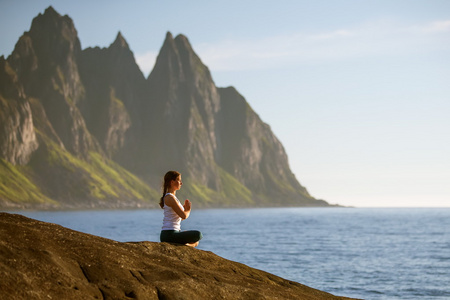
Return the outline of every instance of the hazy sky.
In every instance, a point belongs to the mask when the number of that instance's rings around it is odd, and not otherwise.
[[[68,14],[74,21],[83,48],[98,46],[107,48],[121,30],[146,77],[151,69],[167,32],[186,35],[197,53],[210,70],[217,87],[235,86],[264,121],[268,123],[287,151],[292,171],[313,196],[343,205],[364,206],[435,206],[450,207],[450,1],[414,0],[341,1],[337,0],[249,1],[189,1],[185,0],[161,1],[140,0],[128,1],[88,1],[0,0],[0,55],[9,56],[20,36],[30,28],[32,19],[51,5],[62,15]]]

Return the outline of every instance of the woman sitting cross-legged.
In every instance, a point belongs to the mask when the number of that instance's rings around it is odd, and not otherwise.
[[[195,230],[181,231],[181,220],[187,219],[189,217],[191,210],[191,202],[186,199],[183,206],[176,196],[176,191],[182,187],[181,174],[175,171],[169,171],[164,175],[163,195],[160,200],[160,206],[164,211],[163,225],[160,237],[161,242],[166,242],[183,244],[194,247],[198,246],[199,242],[203,237],[201,232]]]

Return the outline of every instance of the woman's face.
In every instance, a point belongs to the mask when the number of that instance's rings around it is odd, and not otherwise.
[[[180,189],[182,185],[181,175],[177,177],[177,179],[172,181],[172,187],[176,190],[180,190]]]

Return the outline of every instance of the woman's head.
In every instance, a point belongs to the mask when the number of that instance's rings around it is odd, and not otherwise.
[[[165,174],[164,178],[163,187],[163,194],[160,200],[159,204],[162,209],[164,206],[164,202],[163,200],[165,195],[169,190],[171,187],[172,183],[177,183],[178,180],[181,187],[181,175],[179,172],[175,171],[169,171]]]

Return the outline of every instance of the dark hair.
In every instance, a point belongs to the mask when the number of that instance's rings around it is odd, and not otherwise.
[[[164,178],[163,189],[163,193],[161,198],[159,204],[161,208],[164,208],[164,197],[168,190],[170,186],[172,180],[177,180],[177,178],[181,175],[179,172],[175,171],[169,171],[165,174]]]

